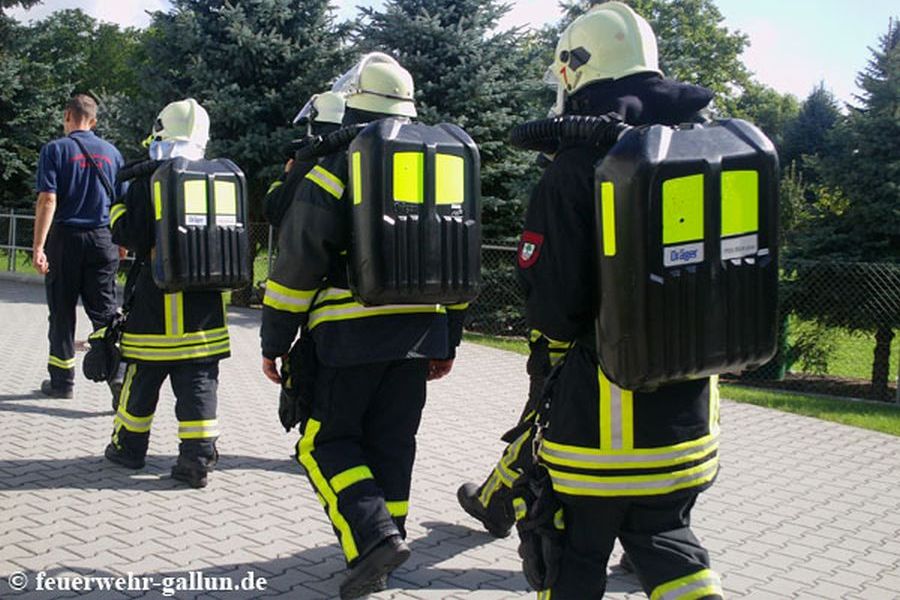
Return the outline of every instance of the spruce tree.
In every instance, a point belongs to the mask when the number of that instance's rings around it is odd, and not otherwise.
[[[529,53],[532,49],[518,30],[497,31],[497,23],[509,11],[509,6],[496,0],[388,0],[380,10],[363,9],[362,18],[354,31],[358,52],[382,51],[394,56],[413,76],[416,86],[416,100],[420,120],[429,124],[452,122],[464,128],[474,138],[481,152],[485,232],[486,238],[518,236],[533,156],[517,151],[507,143],[509,129],[537,115],[528,102],[539,84],[541,71]]]
[[[842,120],[837,101],[832,93],[825,88],[824,81],[814,88],[804,101],[796,118],[789,123],[785,131],[781,159],[782,164],[785,168],[796,162],[799,170],[805,170],[804,156],[811,157],[829,152],[828,134]],[[817,181],[812,172],[806,175],[806,181]]]

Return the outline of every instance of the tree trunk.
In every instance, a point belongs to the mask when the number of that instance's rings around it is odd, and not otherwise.
[[[890,364],[891,345],[894,335],[892,328],[883,326],[877,329],[875,337],[876,343],[874,351],[872,371],[872,391],[875,398],[884,401],[891,401],[890,392],[888,384],[890,376]]]

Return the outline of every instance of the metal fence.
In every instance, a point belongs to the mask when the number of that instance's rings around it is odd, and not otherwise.
[[[786,261],[781,265],[780,305],[781,309],[779,352],[774,360],[751,372],[726,376],[730,380],[745,384],[849,397],[900,401],[900,265],[885,263],[850,263]],[[516,278],[516,244],[512,240],[486,241],[482,248],[483,290],[468,312],[467,330],[488,335],[525,338],[527,331],[524,314],[524,298]],[[0,213],[0,268],[15,270],[29,269],[34,215],[7,211]],[[266,223],[249,224],[253,264],[253,286],[232,294],[232,303],[247,306],[261,303],[264,287],[274,259],[276,233]]]

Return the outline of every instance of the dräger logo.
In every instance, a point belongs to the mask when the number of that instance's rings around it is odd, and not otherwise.
[[[663,262],[665,267],[680,266],[704,262],[704,249],[703,242],[697,242],[695,243],[687,244],[676,246],[670,246],[663,249]]]
[[[674,250],[670,251],[669,260],[671,262],[687,262],[695,260],[698,256],[699,252],[695,249],[689,250],[679,249],[681,250]]]

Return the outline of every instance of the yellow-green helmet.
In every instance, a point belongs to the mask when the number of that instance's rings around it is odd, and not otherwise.
[[[345,100],[343,95],[330,91],[317,94],[312,96],[306,104],[298,113],[293,120],[293,124],[298,125],[308,124],[310,122],[322,123],[341,124],[343,120],[345,109]]]
[[[339,78],[332,88],[333,92],[340,94],[345,98],[347,107],[372,112],[400,116],[413,117],[417,116],[414,100],[414,84],[412,76],[395,59],[383,53],[374,52],[364,56],[352,69]]]
[[[147,142],[177,141],[190,142],[200,147],[205,147],[209,139],[209,131],[210,125],[208,113],[195,99],[189,98],[184,100],[170,103],[160,112],[153,126],[151,134]]]
[[[658,52],[656,38],[648,22],[624,3],[613,1],[597,5],[574,21],[564,30],[557,45],[553,69],[566,93],[571,95],[589,83],[605,79],[616,79],[642,72],[660,72],[658,65]]]

